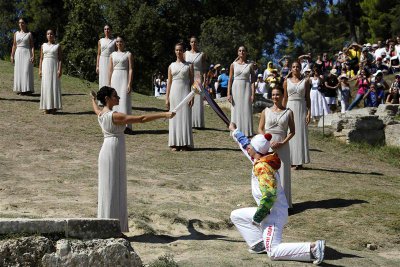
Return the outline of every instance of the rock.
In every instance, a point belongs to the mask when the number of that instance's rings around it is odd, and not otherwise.
[[[377,109],[376,107],[368,107],[364,108],[354,109],[350,111],[346,111],[346,116],[354,116],[359,115],[363,116],[374,115],[376,113]]]
[[[272,100],[264,98],[263,95],[257,94],[256,93],[253,105],[253,113],[259,113],[263,111],[266,107],[272,107],[273,105],[273,104]]]
[[[332,126],[332,122],[334,121],[338,121],[342,118],[342,114],[340,113],[330,113],[332,114],[328,114],[324,115],[324,118],[321,117],[318,122],[318,127],[320,127],[322,128],[323,126],[328,127]]]
[[[371,145],[384,145],[385,143],[385,133],[383,129],[379,130],[367,130],[369,131],[364,130],[360,130],[352,129],[353,130],[348,130],[348,132],[346,142],[349,143],[367,143]]]
[[[358,130],[380,130],[384,128],[384,125],[382,120],[380,120],[378,116],[361,116],[363,117],[358,117],[351,119],[348,120],[349,125],[343,127],[347,128],[354,128]]]
[[[385,128],[386,145],[397,147],[400,147],[400,124],[393,124],[391,125],[387,125]]]
[[[399,104],[380,104],[378,107],[376,114],[376,115],[391,116],[395,116],[399,111]]]
[[[47,254],[53,253],[55,249],[53,241],[45,237],[39,236],[32,236],[28,237],[22,237],[14,239],[8,239],[0,241],[0,266],[40,266],[42,257]]]
[[[62,237],[67,237],[87,239],[96,238],[106,238],[117,237],[121,235],[120,227],[119,219],[107,219],[87,218],[65,219],[58,219],[60,218],[52,219],[51,218],[45,219],[22,219],[0,219],[0,234],[13,234],[17,233],[34,234],[56,234]]]
[[[68,254],[61,255],[59,250],[53,253],[45,255],[42,260],[42,265],[45,267],[56,266],[55,263],[59,266],[122,266],[131,267],[142,266],[142,262],[139,256],[135,252],[127,240],[120,238],[117,239],[112,238],[108,239],[95,239],[86,241],[76,240],[68,240],[69,248]],[[65,246],[65,240],[61,240],[57,242],[57,247],[61,247]]]
[[[373,244],[367,244],[366,247],[371,250],[376,250],[378,248],[377,245],[372,243]]]

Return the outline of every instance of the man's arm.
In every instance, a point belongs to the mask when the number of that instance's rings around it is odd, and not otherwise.
[[[232,132],[232,136],[235,141],[237,142],[240,148],[247,158],[252,162],[254,162],[253,161],[249,154],[248,154],[246,149],[249,144],[250,144],[250,141],[241,131],[240,132],[232,122],[229,127],[229,128]]]

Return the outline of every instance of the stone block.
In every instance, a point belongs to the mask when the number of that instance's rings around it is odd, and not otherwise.
[[[324,115],[324,118],[321,117],[318,122],[318,127],[322,128],[323,126],[327,127],[331,127],[333,121],[339,121],[342,117],[341,113],[330,113],[332,114],[328,114]]]
[[[399,104],[380,104],[377,109],[376,115],[391,116],[395,116],[399,111]]]
[[[67,219],[66,237],[73,238],[87,239],[100,238],[104,238],[119,237],[121,233],[120,225],[119,220],[115,219]]]
[[[31,234],[47,234],[64,233],[66,228],[66,224],[67,224],[65,219],[0,219],[0,234],[26,233]]]
[[[384,125],[382,120],[380,120],[378,116],[361,116],[363,117],[358,117],[353,120],[349,120],[349,123],[353,124],[354,123],[355,124],[350,127],[359,130],[380,130],[384,128]]]
[[[253,113],[259,113],[263,111],[266,107],[272,107],[273,105],[273,104],[272,100],[264,98],[264,97],[265,96],[257,94],[259,95],[255,95],[255,97],[253,105]]]
[[[391,125],[387,125],[385,128],[386,145],[397,147],[400,147],[400,124],[393,124]]]
[[[359,115],[363,116],[374,115],[376,113],[377,109],[376,107],[365,107],[367,108],[362,108],[350,110],[351,111],[346,111],[346,115],[349,116],[355,116]]]
[[[347,132],[347,138],[346,142],[349,143],[367,143],[371,145],[384,145],[385,143],[385,133],[383,129],[379,130],[371,130],[365,131],[367,130],[362,130],[352,129]]]

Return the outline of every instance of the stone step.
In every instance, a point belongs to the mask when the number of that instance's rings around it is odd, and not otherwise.
[[[101,238],[101,239],[117,237],[121,236],[120,223],[118,219],[108,219],[86,218],[57,218],[35,219],[27,219],[23,218],[9,219],[2,218],[0,221],[0,235],[19,234],[56,234],[68,238],[86,239]]]

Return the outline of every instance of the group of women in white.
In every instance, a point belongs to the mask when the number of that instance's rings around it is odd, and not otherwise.
[[[42,110],[47,114],[55,114],[57,110],[62,109],[61,91],[60,78],[62,74],[62,53],[61,46],[55,42],[55,36],[53,30],[48,30],[46,33],[47,43],[42,44],[40,52],[39,75],[41,78],[41,85],[40,108]],[[19,31],[15,32],[13,42],[11,57],[11,62],[14,63],[14,84],[13,91],[21,95],[32,94],[34,91],[34,87],[33,64],[35,55],[32,35],[27,29],[26,19],[20,18],[18,22],[19,27]]]
[[[170,118],[168,144],[172,151],[189,150],[194,147],[193,128],[205,128],[203,96],[198,94],[186,105],[175,114],[173,110],[189,93],[194,80],[206,84],[205,62],[206,58],[205,54],[199,51],[197,38],[191,36],[190,41],[191,50],[185,52],[183,43],[178,43],[173,47],[177,59],[168,66],[168,78],[165,103],[169,111],[150,115],[132,116],[132,108],[131,99],[134,56],[125,47],[124,39],[119,35],[113,40],[109,24],[104,26],[104,38],[99,39],[96,68],[99,78],[99,90],[92,98],[92,104],[103,132],[104,140],[99,156],[98,173],[99,177],[98,198],[98,218],[119,218],[122,232],[128,232],[126,173],[125,144],[124,133],[132,131],[132,123],[141,123],[163,118]],[[307,125],[310,121],[310,92],[308,79],[303,79],[300,73],[301,65],[294,61],[289,75],[284,83],[283,89],[273,87],[272,94],[273,107],[264,109],[261,115],[258,133],[272,133],[271,149],[277,153],[282,163],[279,171],[288,206],[292,208],[291,187],[291,166],[298,168],[310,161],[309,154]],[[247,136],[254,136],[252,109],[255,93],[254,83],[255,79],[253,64],[247,60],[247,48],[241,45],[238,50],[238,56],[230,67],[227,97],[231,105],[231,121]],[[47,113],[53,113],[62,108],[60,80],[62,72],[62,55],[60,45],[55,43],[55,37],[52,29],[46,32],[47,42],[41,46],[39,73],[41,77],[41,87],[40,108]],[[33,83],[33,70],[34,52],[32,35],[26,30],[26,21],[20,18],[19,23],[20,31],[15,33],[11,59],[15,63],[14,82],[14,91],[20,94],[28,94],[34,92]],[[99,107],[98,100],[104,108]]]

